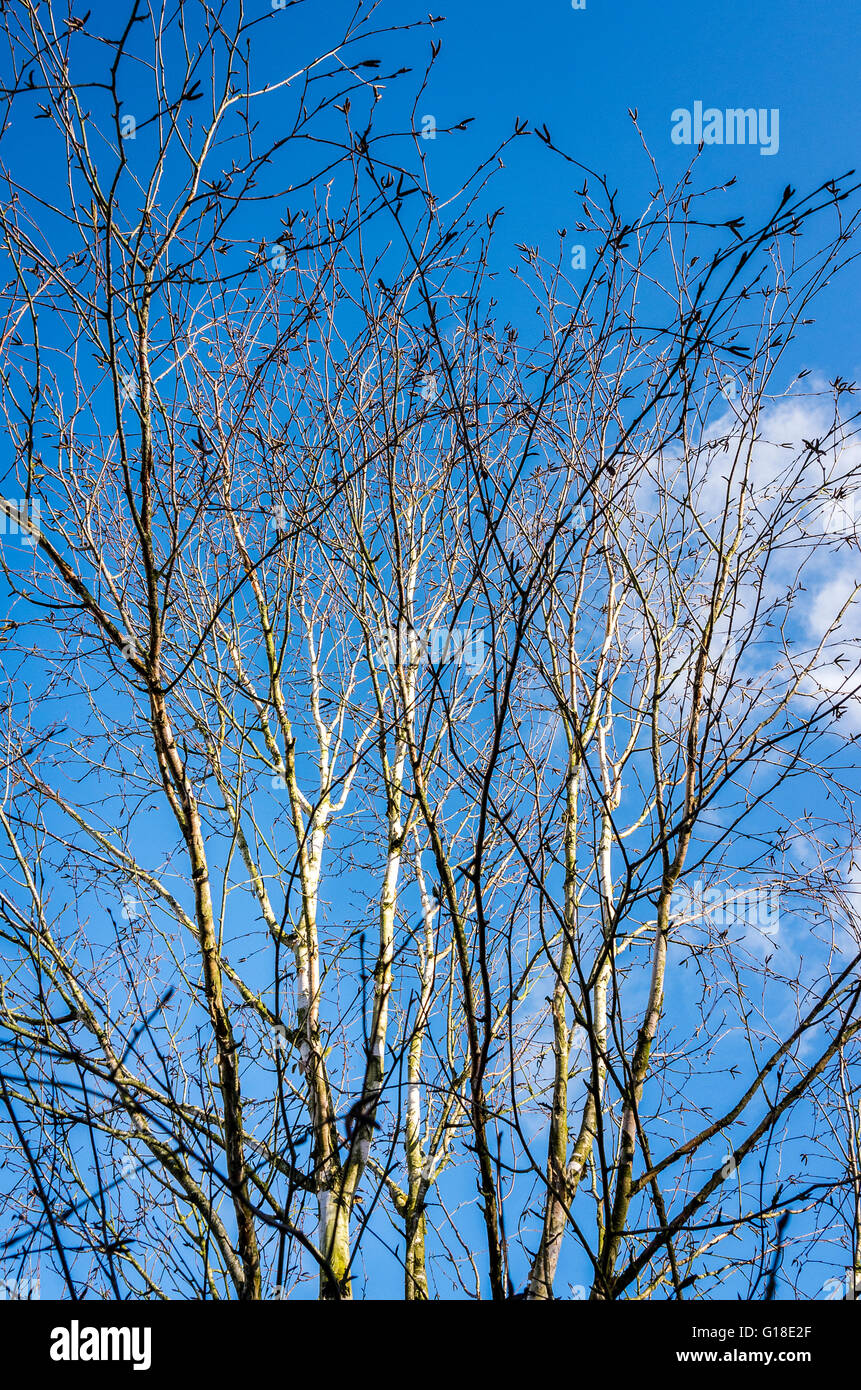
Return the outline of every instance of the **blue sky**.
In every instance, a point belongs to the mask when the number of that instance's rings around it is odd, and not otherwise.
[[[737,175],[736,207],[750,219],[773,208],[788,181],[800,190],[859,165],[861,106],[859,15],[855,0],[836,0],[824,7],[797,0],[715,0],[708,4],[669,0],[649,4],[625,0],[587,0],[587,9],[574,11],[566,0],[541,0],[532,5],[474,0],[446,5],[442,53],[426,106],[431,110],[437,97],[439,123],[471,114],[477,119],[466,134],[457,136],[466,160],[508,129],[515,115],[548,124],[557,145],[607,177],[630,211],[638,212],[651,176],[626,110],[634,108],[663,172],[681,169],[691,152],[670,143],[671,112],[701,99],[705,106],[780,109],[780,149],[774,157],[763,156],[754,148],[713,147],[704,151],[701,169],[718,181]],[[514,151],[504,189],[506,239],[551,245],[557,227],[571,224],[576,211],[572,180],[535,140]],[[818,323],[805,341],[805,355],[824,373],[859,362],[857,324],[840,307],[857,293],[858,278],[819,309]],[[440,163],[450,158],[449,142],[433,151]]]
[[[620,212],[631,220],[640,212],[654,179],[626,110],[635,106],[646,137],[665,176],[682,171],[692,152],[671,144],[671,112],[701,100],[705,106],[779,109],[780,149],[767,158],[756,147],[720,146],[703,150],[699,176],[717,184],[735,175],[738,183],[726,197],[727,216],[743,212],[750,224],[776,207],[786,183],[803,193],[826,178],[844,173],[857,162],[861,112],[857,0],[832,0],[827,10],[808,4],[760,0],[753,6],[730,0],[693,7],[678,0],[653,5],[593,0],[577,11],[565,0],[528,6],[475,0],[447,6],[447,20],[435,30],[444,45],[419,113],[433,114],[441,127],[470,115],[476,119],[465,133],[439,138],[428,151],[432,177],[449,186],[512,129],[515,116],[548,125],[556,143],[584,164],[604,174],[620,193]],[[506,208],[497,253],[506,262],[513,242],[529,242],[554,255],[558,227],[572,225],[577,215],[576,174],[533,138],[517,143],[498,179],[493,200]],[[853,375],[859,363],[857,319],[845,306],[858,302],[859,270],[852,266],[842,277],[840,292],[819,298],[816,323],[796,347],[792,367],[808,366],[824,376]],[[335,21],[349,6],[315,4],[274,16],[291,35],[282,58],[274,38],[271,50],[273,69],[299,66],[293,50],[310,49],[335,31]],[[396,1293],[401,1278],[396,1262],[380,1261],[375,1291]],[[379,21],[405,21],[423,12],[385,0]],[[13,137],[19,158],[34,157],[33,133],[24,128]],[[427,35],[409,40],[414,58],[426,49]],[[820,1272],[811,1275],[810,1293],[819,1288]],[[566,1276],[586,1277],[573,1263]],[[113,6],[100,5],[96,13],[110,14]],[[398,103],[394,90],[382,100]]]

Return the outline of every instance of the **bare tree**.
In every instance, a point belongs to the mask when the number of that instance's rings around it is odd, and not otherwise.
[[[570,264],[566,228],[553,258],[521,245],[511,308],[492,283],[500,223],[488,191],[507,139],[457,188],[433,187],[419,129],[420,80],[406,131],[379,126],[382,94],[401,64],[377,59],[422,38],[376,33],[373,8],[287,77],[266,76],[267,36],[284,15],[249,22],[230,4],[154,19],[136,4],[113,37],[57,25],[28,4],[5,16],[8,111],[45,111],[46,151],[67,181],[52,199],[10,159],[4,165],[3,411],[13,452],[1,504],[22,534],[0,554],[8,594],[0,995],[8,1259],[45,1261],[69,1293],[160,1298],[288,1297],[313,1277],[324,1300],[371,1294],[399,1267],[405,1297],[552,1298],[580,1287],[596,1299],[764,1294],[774,1257],[840,1239],[859,1268],[858,1049],[861,937],[847,886],[858,690],[853,577],[833,561],[858,549],[845,517],[861,476],[852,383],[788,380],[787,356],[815,297],[851,258],[856,188],[845,178],[784,200],[751,232],[734,213],[730,189],[699,187],[697,161],[674,188],[649,158],[656,192],[631,221],[604,180],[576,165],[591,267]],[[262,146],[256,111],[277,97],[293,101],[285,135]],[[126,111],[126,73],[144,71],[151,110]],[[510,140],[532,140],[570,173],[572,158],[519,121]]]

